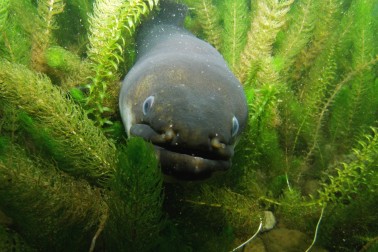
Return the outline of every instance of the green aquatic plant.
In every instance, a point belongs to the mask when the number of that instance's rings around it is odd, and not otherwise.
[[[22,237],[15,232],[7,228],[0,225],[0,250],[3,251],[9,251],[9,250],[17,252],[24,252],[24,251],[28,252],[32,252],[36,251],[28,246],[22,238]]]
[[[248,13],[248,9],[247,2],[243,0],[237,0],[235,1],[225,1],[223,6],[224,10],[223,13],[224,30],[222,36],[223,47],[221,51],[224,57],[228,63],[231,69],[236,69],[237,63],[239,60],[241,52],[246,43],[246,36],[249,24]]]
[[[260,60],[270,56],[272,52],[272,46],[280,29],[285,23],[286,19],[285,17],[290,8],[290,7],[293,2],[292,0],[286,1],[277,1],[274,0],[270,1],[262,1],[258,2],[255,16],[252,21],[244,50],[241,54],[240,64],[236,72],[239,79],[242,83],[250,84],[254,76],[259,68]]]
[[[99,128],[95,127],[93,123],[85,115],[82,109],[77,106],[71,101],[65,98],[63,92],[57,87],[53,85],[48,77],[32,72],[24,66],[7,62],[1,62],[0,73],[0,96],[2,100],[16,108],[20,109],[29,115],[33,119],[26,128],[32,130],[33,127],[43,130],[34,130],[32,136],[38,138],[39,134],[49,135],[48,141],[53,141],[54,148],[49,150],[55,157],[59,156],[58,160],[64,161],[70,163],[61,168],[78,176],[90,178],[94,184],[106,180],[113,171],[114,167],[115,148],[113,142],[105,137]]]
[[[287,74],[289,70],[294,62],[296,57],[309,41],[313,33],[314,27],[314,22],[317,16],[316,7],[316,1],[320,5],[319,1],[309,0],[304,0],[302,1],[296,2],[289,18],[290,22],[286,31],[282,31],[277,42],[277,47],[275,56],[276,60],[280,62],[278,70],[282,73]]]
[[[194,1],[186,1],[193,6],[193,11],[196,16],[196,19],[201,26],[204,35],[204,39],[209,43],[219,50],[222,43],[221,29],[222,29],[220,22],[220,17],[219,13],[214,5],[211,0],[196,0]]]
[[[0,199],[1,209],[15,221],[19,231],[27,241],[42,250],[54,247],[57,249],[75,249],[89,247],[88,243],[95,233],[102,215],[106,214],[107,207],[104,201],[101,197],[100,191],[91,187],[86,181],[75,179],[59,171],[49,163],[37,159],[33,160],[27,157],[27,153],[18,146],[12,144],[8,147],[6,152],[1,154],[0,161]]]
[[[9,1],[2,1],[0,4],[0,32],[2,32],[5,26],[6,21],[8,17],[9,7]]]
[[[374,191],[378,185],[378,182],[370,178],[376,177],[375,170],[377,166],[378,148],[378,133],[377,128],[372,128],[372,134],[364,134],[358,142],[358,147],[354,148],[350,158],[352,160],[348,162],[341,162],[336,169],[337,175],[328,174],[327,180],[319,191],[319,204],[336,203],[342,203],[346,201],[352,201],[359,193],[362,188],[366,187],[368,191]]]
[[[136,26],[141,22],[141,18],[146,15],[158,4],[158,0],[150,0],[146,2],[142,0],[124,1],[105,0],[95,1],[93,15],[90,17],[88,57],[91,63],[90,67],[93,73],[89,87],[89,95],[87,99],[87,110],[90,115],[93,115],[95,121],[101,126],[105,124],[112,124],[108,117],[104,117],[104,113],[111,112],[111,108],[104,106],[104,100],[107,95],[107,90],[108,86],[116,85],[120,78],[118,68],[120,63],[124,61],[123,55],[125,48],[129,42],[126,38],[131,37],[135,31]]]
[[[132,251],[146,251],[151,250],[153,246],[156,246],[155,242],[159,237],[159,233],[164,223],[164,218],[162,210],[162,206],[164,194],[162,188],[163,177],[160,171],[157,159],[154,153],[153,146],[145,143],[143,139],[139,138],[131,138],[128,143],[126,148],[120,149],[118,157],[118,162],[114,177],[109,183],[111,191],[109,196],[106,201],[110,208],[109,219],[105,227],[105,231],[107,238],[107,247],[113,251],[118,251],[122,250],[126,247]],[[150,237],[147,241],[145,237]]]
[[[52,34],[54,29],[57,29],[56,24],[56,18],[55,16],[63,12],[64,8],[64,4],[63,0],[42,0],[38,2],[38,6],[37,11],[39,18],[38,26],[39,32],[33,33],[32,40],[32,52],[31,57],[32,67],[37,71],[42,72],[46,71],[45,61],[44,56],[45,52],[51,43],[53,36]]]

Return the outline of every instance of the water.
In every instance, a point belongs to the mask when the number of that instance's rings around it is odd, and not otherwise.
[[[177,181],[161,172],[152,147],[141,140],[128,141],[118,111],[119,83],[132,67],[136,60],[135,36],[140,24],[146,23],[151,10],[156,8],[154,1],[138,1],[134,10],[130,9],[127,1],[83,0],[50,1],[2,0],[0,7],[0,250],[75,251],[89,250],[100,251],[231,251],[257,233],[255,237],[244,247],[244,251],[306,251],[312,246],[312,251],[376,251],[378,231],[377,221],[378,107],[377,63],[378,59],[378,2],[373,0],[350,1],[332,0],[327,2],[306,0],[266,1],[223,0],[185,1],[190,9],[184,25],[190,31],[216,48],[227,62],[228,66],[242,84],[249,108],[248,125],[238,140],[230,169],[201,181]],[[266,230],[267,216],[274,216],[276,223],[272,229],[258,232],[260,223]],[[171,18],[179,19],[183,8]]]

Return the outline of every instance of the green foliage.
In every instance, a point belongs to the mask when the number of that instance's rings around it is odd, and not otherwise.
[[[128,41],[124,39],[134,34],[136,26],[141,22],[141,18],[146,15],[158,4],[158,0],[151,0],[147,1],[139,0],[128,1],[118,0],[97,0],[94,5],[93,14],[90,18],[88,57],[91,62],[90,67],[93,73],[89,87],[89,96],[87,101],[88,113],[93,116],[95,122],[101,126],[105,124],[112,124],[106,116],[104,118],[104,113],[111,112],[111,108],[104,106],[104,100],[107,95],[107,88],[112,85],[116,85],[120,77],[118,74],[118,68],[123,59],[123,54]]]
[[[153,146],[140,138],[130,138],[127,143],[127,147],[119,151],[118,165],[113,180],[110,181],[109,186],[111,190],[111,196],[107,200],[110,210],[110,217],[104,232],[108,232],[108,240],[107,247],[113,251],[120,251],[127,247],[131,251],[149,251],[157,240],[163,224],[163,215],[162,211],[163,195],[162,186],[163,178],[160,169],[158,169],[158,161],[156,158]]]
[[[321,205],[329,203],[340,203],[352,201],[359,193],[362,189],[373,192],[378,186],[378,182],[369,178],[377,178],[376,171],[378,165],[377,161],[378,153],[378,131],[376,128],[372,128],[372,135],[368,134],[363,135],[358,142],[358,147],[354,149],[351,157],[351,161],[347,163],[342,162],[332,171],[337,171],[337,175],[328,174],[327,181],[319,192],[319,202]]]
[[[4,227],[0,224],[0,251],[5,251],[26,252],[35,252],[37,251],[29,247],[19,235],[13,231],[9,230],[8,228]]]
[[[351,6],[349,18],[354,20],[349,36],[351,41],[352,51],[352,65],[354,69],[360,69],[349,85],[344,86],[340,92],[344,99],[335,101],[343,103],[343,109],[336,108],[332,116],[334,120],[331,125],[332,133],[332,137],[340,143],[349,147],[354,143],[351,140],[360,133],[354,130],[360,125],[372,125],[375,120],[375,109],[378,105],[378,101],[377,97],[378,91],[375,81],[375,77],[369,62],[375,57],[376,62],[377,44],[374,39],[373,30],[373,17],[371,13],[374,1],[361,1],[359,4],[355,3]],[[367,66],[362,69],[361,66]]]
[[[67,51],[60,47],[50,47],[46,52],[45,56],[46,58],[46,62],[48,66],[54,68],[64,71],[68,71],[68,72],[73,69],[77,68],[80,63],[80,59],[75,55]]]
[[[281,73],[283,72],[287,74],[287,72],[294,62],[295,58],[306,45],[309,41],[313,32],[314,26],[314,21],[317,17],[318,13],[316,10],[316,2],[320,1],[309,0],[305,0],[296,2],[289,18],[290,22],[287,30],[282,32],[283,35],[279,37],[279,39],[277,42],[277,52],[276,57],[283,61],[280,69],[278,69]]]
[[[66,99],[60,89],[52,85],[50,80],[45,76],[36,74],[25,67],[19,65],[6,62],[0,62],[0,98],[10,104],[15,108],[21,109],[34,119],[29,125],[37,129],[41,127],[42,131],[34,130],[35,137],[41,140],[53,141],[46,145],[55,147],[52,152],[66,161],[70,163],[62,168],[67,171],[78,176],[88,178],[94,183],[100,183],[107,179],[113,171],[113,166],[115,151],[113,143],[105,137],[99,128],[95,127],[91,121],[86,117],[81,109],[72,102]],[[40,137],[38,134],[48,135],[49,137]]]
[[[200,24],[204,34],[204,39],[209,43],[219,50],[222,43],[221,30],[220,21],[220,17],[219,13],[214,5],[211,0],[196,0],[194,1],[186,1],[194,7],[193,11],[199,24]]]
[[[25,152],[15,145],[8,146],[8,151],[0,163],[0,204],[4,212],[13,219],[19,231],[27,241],[40,249],[45,251],[52,247],[58,250],[75,250],[80,248],[84,249],[89,247],[88,243],[97,228],[100,217],[106,212],[106,205],[102,199],[99,189],[94,189],[85,181],[74,179],[59,171],[51,164],[37,160],[32,160],[27,157]]]
[[[337,21],[340,17],[339,15],[342,10],[341,8],[341,4],[339,0],[326,1],[325,5],[323,1],[317,1],[315,6],[317,15],[314,21],[314,30],[311,39],[307,45],[303,48],[298,56],[295,61],[293,73],[291,75],[293,81],[302,77],[301,74],[305,73],[312,64],[314,64],[314,61],[322,52],[325,49],[333,42],[334,36],[332,32],[337,26]]]
[[[278,216],[282,218],[285,223],[283,224],[286,226],[293,229],[298,229],[308,231],[313,229],[314,225],[314,220],[315,220],[314,216],[316,212],[317,208],[313,206],[305,206],[305,200],[301,193],[298,189],[294,188],[292,189],[286,189],[282,195],[280,199],[280,204],[277,211]]]
[[[2,0],[0,4],[0,32],[2,32],[5,27],[6,21],[8,17],[9,5],[9,0]]]
[[[0,51],[2,58],[7,59],[8,61],[21,63],[26,65],[29,64],[31,52],[30,53],[31,43],[31,38],[30,34],[32,34],[34,28],[31,24],[38,24],[37,11],[32,5],[30,1],[25,1],[20,0],[16,1],[10,1],[9,4],[8,17],[3,19],[4,23],[3,30],[1,30],[0,43],[1,44]],[[24,15],[24,13],[28,13],[31,15]],[[3,12],[3,17],[5,17],[5,12]]]
[[[224,15],[223,19],[224,23],[224,31],[222,35],[223,42],[223,46],[221,51],[224,57],[228,63],[231,69],[236,69],[237,63],[239,60],[241,52],[246,43],[246,36],[249,24],[248,14],[248,10],[247,1],[243,0],[236,0],[234,1],[225,1],[224,6]]]
[[[252,21],[250,29],[248,32],[247,42],[241,57],[240,65],[236,71],[239,80],[247,85],[251,84],[252,80],[259,68],[260,61],[272,54],[272,46],[280,29],[285,23],[286,19],[286,15],[289,10],[293,0],[282,1],[268,0],[258,2],[254,19]]]
[[[38,3],[38,15],[40,19],[37,28],[37,32],[32,33],[33,45],[32,52],[31,56],[32,66],[36,71],[42,72],[46,72],[44,55],[46,50],[52,42],[52,33],[54,29],[57,29],[55,16],[63,12],[64,8],[64,4],[63,0],[39,0]]]
[[[89,65],[88,62],[82,62],[80,58],[75,54],[59,46],[50,46],[45,52],[45,60],[46,64],[49,68],[49,73],[52,78],[59,79],[60,85],[64,90],[68,90],[74,87],[78,86],[82,86],[85,84],[90,73]]]

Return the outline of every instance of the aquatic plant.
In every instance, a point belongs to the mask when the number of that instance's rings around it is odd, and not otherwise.
[[[249,107],[249,124],[237,145],[232,169],[206,181],[174,184],[164,182],[151,146],[140,139],[124,140],[116,105],[118,83],[135,59],[135,32],[146,17],[158,7],[160,1],[78,0],[54,1],[2,0],[0,7],[0,210],[10,217],[13,225],[0,221],[0,248],[19,250],[45,250],[52,247],[56,250],[120,250],[126,247],[134,251],[167,251],[167,247],[177,250],[200,251],[229,251],[246,241],[258,230],[264,210],[272,211],[283,227],[299,230],[314,238],[309,247],[319,244],[330,250],[341,251],[347,246],[356,250],[374,246],[378,236],[377,215],[372,209],[377,206],[378,106],[377,66],[378,56],[378,6],[375,0],[284,0],[237,1],[215,0],[184,1],[188,6],[188,29],[219,49],[244,87]],[[66,22],[74,17],[80,21]]]
[[[106,179],[113,170],[114,166],[115,147],[111,140],[107,139],[99,128],[95,127],[92,121],[85,116],[83,110],[77,106],[71,101],[65,98],[61,90],[52,84],[50,79],[45,76],[34,73],[22,65],[14,64],[5,61],[0,63],[1,67],[0,74],[1,81],[0,89],[2,101],[11,105],[15,110],[20,109],[27,114],[31,118],[23,120],[26,125],[25,129],[31,133],[32,137],[41,139],[39,135],[44,134],[49,137],[44,140],[50,142],[48,150],[58,161],[67,163],[62,168],[63,170],[70,171],[77,176],[86,177],[96,183]]]
[[[116,85],[120,78],[118,74],[118,66],[124,60],[123,55],[125,48],[129,42],[131,37],[135,31],[135,27],[140,23],[142,17],[147,15],[158,2],[158,0],[151,0],[147,1],[139,0],[125,1],[104,0],[100,1],[96,1],[94,5],[93,15],[89,17],[89,37],[88,58],[91,62],[90,67],[93,73],[89,87],[89,95],[87,99],[87,110],[90,115],[93,115],[95,121],[101,126],[105,124],[112,124],[107,117],[103,117],[104,113],[111,111],[111,108],[104,106],[104,100],[107,95],[107,88],[112,85]]]
[[[220,15],[215,6],[211,0],[196,0],[194,1],[187,1],[193,8],[192,12],[196,15],[196,19],[201,27],[201,29],[204,35],[203,36],[205,40],[219,50],[222,44],[221,27]]]
[[[163,198],[164,196],[162,188],[163,176],[159,169],[158,161],[154,153],[153,146],[144,142],[144,140],[137,138],[131,138],[128,142],[128,147],[120,149],[116,172],[113,180],[109,182],[110,192],[106,200],[109,207],[109,220],[105,227],[108,239],[105,246],[112,251],[118,251],[122,250],[126,247],[132,251],[145,251],[150,250],[156,245],[156,241],[159,237],[159,233],[164,222],[164,217],[162,209]],[[146,242],[146,237],[150,238]]]

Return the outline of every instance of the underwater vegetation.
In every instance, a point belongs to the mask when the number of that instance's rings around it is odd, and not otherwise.
[[[239,80],[243,83],[249,106],[249,125],[239,140],[231,169],[202,182],[165,183],[151,145],[138,138],[126,139],[117,109],[119,83],[135,60],[135,34],[138,28],[160,4],[156,0],[0,0],[0,251],[121,251],[126,248],[130,251],[230,251],[257,232],[265,211],[272,211],[278,222],[276,229],[298,230],[309,238],[304,250],[318,246],[330,251],[374,251],[378,245],[378,124],[378,2],[374,0],[234,0],[184,0],[190,9],[185,26],[199,37],[207,41],[220,51]],[[260,234],[248,244],[250,249],[272,231]],[[275,251],[267,245],[265,251]]]

